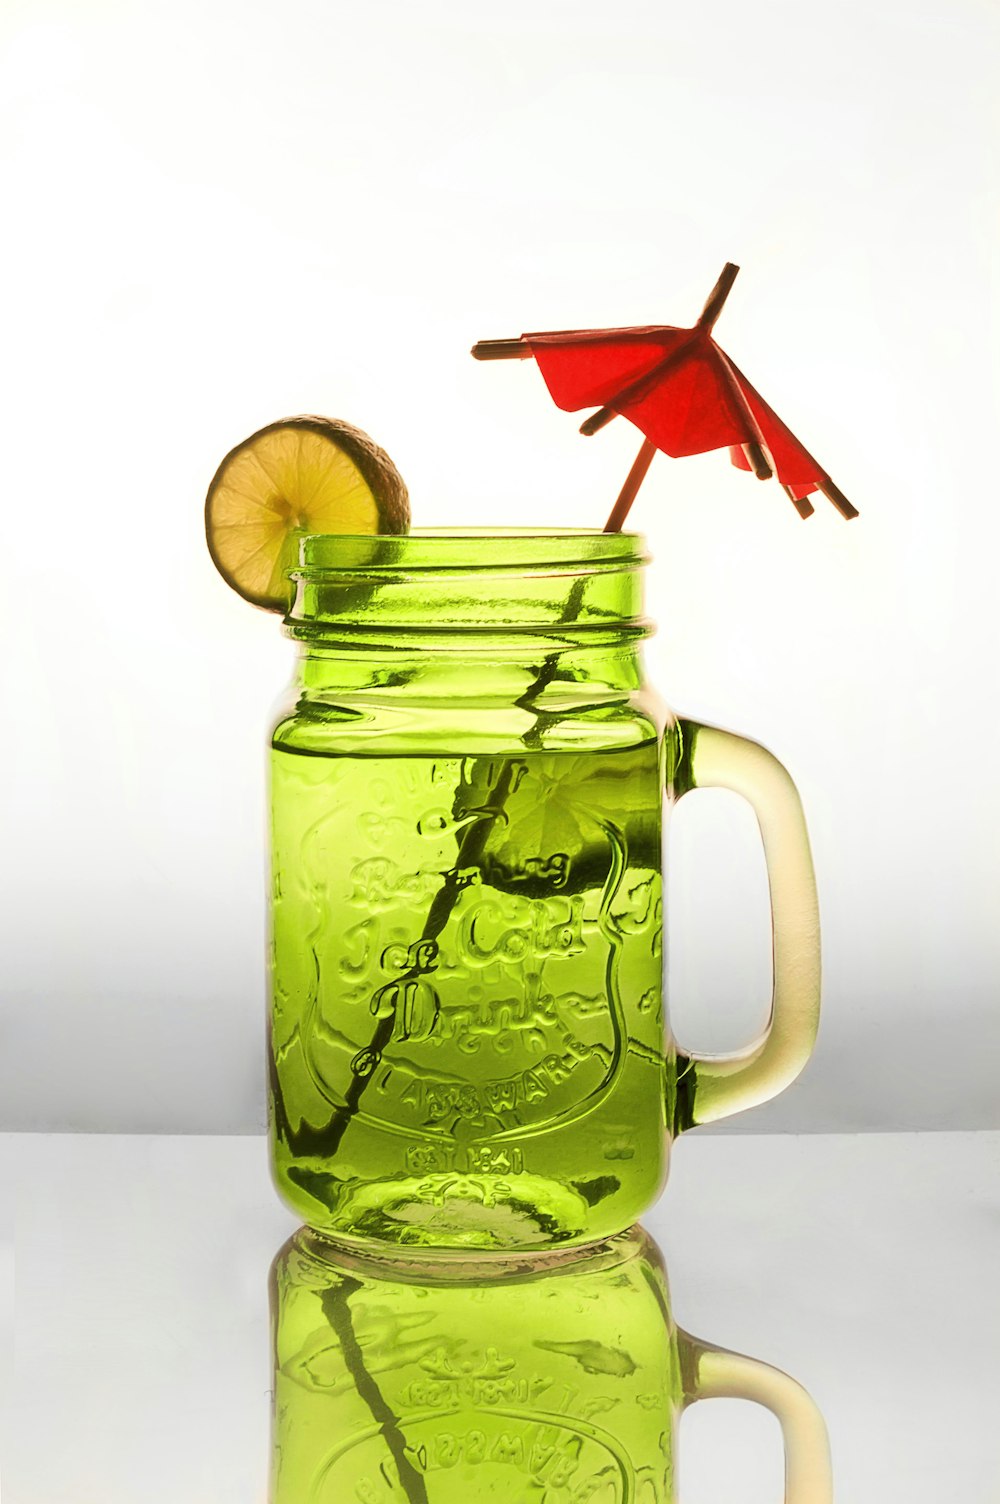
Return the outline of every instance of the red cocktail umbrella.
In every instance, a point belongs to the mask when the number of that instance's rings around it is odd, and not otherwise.
[[[593,435],[619,414],[630,419],[646,437],[604,530],[619,531],[657,449],[676,458],[728,446],[734,463],[766,480],[775,474],[803,518],[815,510],[806,497],[820,490],[848,520],[859,513],[715,342],[711,332],[740,268],[728,262],[694,327],[659,326],[524,334],[519,339],[480,341],[471,350],[477,359],[535,358],[555,404],[566,412],[594,406],[597,410],[580,426],[582,434]]]

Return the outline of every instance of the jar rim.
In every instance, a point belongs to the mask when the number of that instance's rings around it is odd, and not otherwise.
[[[367,574],[384,570],[474,571],[585,570],[617,569],[648,563],[644,535],[632,532],[606,533],[597,529],[566,528],[462,526],[417,528],[402,535],[304,534],[299,538],[299,568],[304,571],[358,572]]]

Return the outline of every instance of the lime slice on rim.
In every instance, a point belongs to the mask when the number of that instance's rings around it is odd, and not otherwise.
[[[297,561],[297,538],[303,532],[349,534],[402,534],[408,532],[410,518],[407,488],[391,459],[366,433],[343,421],[317,416],[298,416],[267,425],[236,446],[223,459],[209,487],[205,509],[206,535],[211,558],[228,584],[245,599],[264,609],[286,611],[293,590],[288,575]]]

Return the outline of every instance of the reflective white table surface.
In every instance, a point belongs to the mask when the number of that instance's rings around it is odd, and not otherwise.
[[[251,1138],[8,1135],[0,1138],[0,1471],[3,1504],[260,1504],[267,1496],[270,1389],[267,1277],[270,1260],[296,1225],[270,1188],[264,1141]],[[1000,1493],[1000,1133],[770,1137],[692,1134],[675,1146],[669,1186],[644,1223],[664,1252],[676,1320],[699,1338],[758,1357],[789,1372],[812,1393],[830,1428],[836,1500],[852,1504],[996,1504]],[[776,1504],[782,1497],[781,1449],[776,1422],[756,1405],[723,1399],[688,1411],[680,1427],[678,1504]]]

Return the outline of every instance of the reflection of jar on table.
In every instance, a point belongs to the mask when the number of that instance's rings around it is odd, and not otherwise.
[[[828,1504],[831,1496],[825,1425],[808,1396],[791,1378],[764,1364],[697,1341],[674,1326],[662,1260],[648,1236],[637,1228],[588,1249],[541,1256],[428,1254],[373,1260],[301,1230],[280,1253],[271,1272],[275,1370],[271,1504],[467,1504],[471,1499],[514,1504],[537,1498],[548,1504],[674,1504],[677,1427],[682,1410],[697,1400],[723,1394],[755,1400],[775,1411],[785,1436],[787,1504]]]

